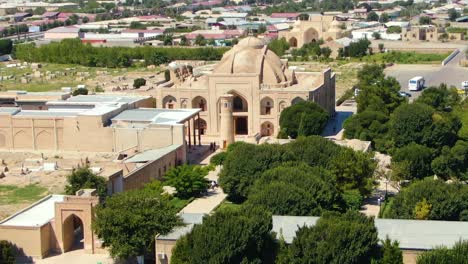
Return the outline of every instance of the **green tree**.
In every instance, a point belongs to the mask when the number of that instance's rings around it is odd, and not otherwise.
[[[369,154],[362,152],[356,152],[349,148],[345,148],[331,161],[330,170],[338,187],[342,190],[358,190],[362,196],[366,197],[372,192],[373,186],[373,176],[376,166],[376,162],[372,160]]]
[[[82,23],[88,23],[89,21],[89,17],[85,16],[82,18]]]
[[[227,152],[221,152],[212,156],[210,160],[210,164],[219,165],[223,165],[224,162],[226,158],[227,154]]]
[[[399,26],[391,26],[387,28],[387,34],[400,34],[402,31],[401,27]]]
[[[426,198],[423,198],[423,200],[417,203],[414,209],[414,218],[418,220],[427,220],[430,214],[432,207],[432,205],[427,202]]]
[[[451,149],[448,145],[443,147],[440,155],[433,160],[431,164],[432,169],[437,176],[447,180],[451,178],[455,178],[461,180],[468,180],[468,142],[459,140]]]
[[[399,167],[401,162],[405,162],[407,166],[407,175],[402,175],[402,180],[422,179],[423,178],[432,175],[431,162],[433,157],[433,153],[432,149],[422,145],[417,144],[413,142],[401,148],[397,149],[392,157],[392,164],[394,163]]]
[[[169,34],[165,34],[163,38],[163,42],[165,46],[172,46],[173,44],[173,36]]]
[[[359,212],[349,211],[343,214],[335,213],[324,213],[314,227],[300,227],[296,233],[296,236],[289,248],[291,256],[295,256],[289,262],[293,264],[306,263],[328,263],[332,264],[345,263],[353,264],[354,263],[369,263],[373,253],[377,249],[378,245],[377,231],[375,227],[373,218],[369,218]]]
[[[382,13],[379,20],[381,23],[387,23],[390,19],[387,13]]]
[[[368,13],[367,18],[366,20],[369,21],[379,21],[379,17],[377,13],[373,11],[372,11]]]
[[[132,29],[146,29],[147,27],[143,24],[140,22],[136,21],[132,21],[130,24],[129,28]]]
[[[382,255],[378,263],[381,264],[403,264],[403,257],[401,249],[400,250],[398,241],[393,241],[387,237],[386,239],[382,241],[381,254]]]
[[[12,40],[8,39],[0,39],[0,55],[8,54],[12,54],[13,44]]]
[[[283,37],[284,38],[272,40],[268,45],[268,48],[272,51],[277,55],[281,57],[281,55],[282,57],[289,48],[289,45],[285,38]]]
[[[391,133],[396,146],[399,147],[406,145],[412,142],[419,144],[421,144],[424,138],[427,134],[427,132],[433,121],[432,118],[434,111],[431,107],[424,104],[414,103],[412,104],[404,104],[395,110],[391,119]]]
[[[132,190],[115,194],[107,199],[105,203],[97,206],[96,211],[96,217],[93,223],[93,230],[102,241],[104,246],[109,247],[111,256],[118,258],[125,259],[150,253],[154,251],[154,246],[155,236],[158,234],[164,235],[170,232],[173,228],[181,223],[180,218],[176,215],[177,210],[169,204],[169,198],[151,190],[145,189],[140,190]]]
[[[452,8],[453,9],[449,9],[448,12],[449,20],[452,21],[456,21],[456,19],[460,17],[460,15],[456,10]]]
[[[420,97],[417,98],[416,102],[426,104],[430,106],[439,111],[442,111],[448,108],[452,108],[460,104],[461,100],[456,88],[448,89],[446,85],[443,84],[438,87],[430,87],[423,90]]]
[[[84,88],[78,88],[74,90],[72,94],[73,96],[84,95],[88,95],[88,89]]]
[[[12,244],[9,242],[5,240],[1,240],[0,243],[0,263],[5,264],[12,264],[16,263],[15,252]]]
[[[223,165],[223,169],[220,174],[219,182],[224,191],[228,194],[230,199],[234,201],[243,201],[247,197],[250,188],[256,179],[266,170],[275,166],[283,160],[282,155],[283,151],[281,146],[265,144],[257,146],[252,144],[241,143],[237,145],[231,150],[229,150]]]
[[[381,34],[378,32],[374,32],[372,35],[373,38],[377,40],[381,39]]]
[[[141,86],[145,86],[146,84],[146,80],[143,78],[138,78],[136,79],[135,79],[133,83],[133,87],[137,89],[141,87]]]
[[[197,45],[200,46],[204,46],[206,45],[206,41],[205,37],[201,35],[197,35],[194,42],[196,46]]]
[[[298,216],[319,215],[323,212],[329,210],[336,210],[340,211],[345,208],[340,193],[336,187],[331,176],[326,170],[317,167],[313,168],[303,163],[288,163],[266,171],[262,175],[251,188],[247,201],[248,204],[264,207],[274,214],[279,215],[294,215]]]
[[[409,186],[402,189],[394,198],[390,208],[389,208],[384,216],[385,218],[404,219],[415,219],[415,211],[416,205],[425,199],[432,207],[428,216],[427,217],[428,220],[437,220],[458,221],[461,219],[463,211],[468,207],[468,186],[458,183],[454,183],[448,184],[441,180],[435,180],[428,178],[413,182]]]
[[[75,195],[75,193],[81,189],[96,189],[99,196],[103,197],[107,195],[107,184],[106,179],[102,177],[95,174],[87,167],[82,167],[77,169],[73,170],[71,174],[67,175],[67,185],[65,186],[65,190],[66,194],[71,195]]]
[[[420,16],[419,20],[419,24],[423,25],[427,25],[432,24],[432,21],[430,17],[426,16]]]
[[[273,242],[270,232],[272,225],[271,215],[261,208],[244,208],[240,210],[228,209],[216,211],[213,215],[205,217],[202,224],[193,226],[192,231],[177,241],[176,245],[173,251],[171,263],[176,264],[185,264],[224,263],[228,264],[241,263],[272,263]]]
[[[179,45],[182,46],[188,46],[189,44],[189,42],[185,35],[181,37]]]
[[[454,246],[450,249],[443,247],[439,247],[432,250],[426,251],[417,257],[417,264],[435,264],[433,263],[442,264],[466,264],[466,261],[468,253],[468,240],[463,240],[465,241],[460,241],[456,242]]]
[[[328,113],[322,108],[314,102],[307,101],[303,101],[295,104],[284,109],[281,113],[280,120],[280,124],[281,128],[285,135],[295,138],[298,136],[303,136],[316,135],[321,134],[328,120]]]
[[[182,165],[173,168],[168,171],[164,177],[166,181],[165,183],[175,188],[177,192],[177,196],[181,198],[188,198],[192,197],[197,196],[206,191],[209,186],[209,181],[205,177],[208,173],[207,169],[200,166],[186,165]]]

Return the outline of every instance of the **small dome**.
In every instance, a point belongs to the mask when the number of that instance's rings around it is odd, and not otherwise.
[[[237,45],[239,47],[243,47],[260,48],[264,48],[262,47],[266,44],[263,41],[255,37],[250,36],[241,40]]]

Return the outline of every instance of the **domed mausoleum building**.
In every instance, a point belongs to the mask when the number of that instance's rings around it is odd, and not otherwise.
[[[302,101],[309,100],[317,103],[332,114],[335,110],[335,76],[331,69],[327,69],[322,72],[296,72],[288,68],[287,62],[282,60],[268,48],[262,40],[254,37],[248,37],[243,39],[223,56],[220,62],[215,65],[212,70],[191,74],[189,67],[176,65],[171,70],[172,87],[157,89],[157,107],[172,108],[202,108],[200,116],[194,125],[197,134],[220,138],[220,144],[228,144],[236,138],[258,138],[262,136],[276,136],[279,131],[279,119],[281,111],[292,104]]]

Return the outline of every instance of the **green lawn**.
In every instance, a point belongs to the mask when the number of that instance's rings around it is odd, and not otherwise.
[[[170,204],[174,206],[177,210],[181,210],[182,209],[196,198],[193,198],[193,197],[189,199],[181,199],[177,197],[175,197],[171,199]]]
[[[219,211],[229,209],[233,209],[235,210],[240,208],[241,206],[241,204],[236,204],[225,200],[224,202],[219,205],[216,209],[216,211]]]
[[[47,189],[43,187],[36,184],[32,184],[22,187],[10,185],[0,185],[0,205],[13,204],[30,202],[34,202],[42,198],[48,194]]]

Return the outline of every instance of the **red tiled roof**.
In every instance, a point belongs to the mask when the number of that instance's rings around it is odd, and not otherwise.
[[[67,18],[73,15],[73,13],[60,12],[58,15],[58,18]]]
[[[301,14],[297,13],[272,13],[270,17],[273,18],[295,18],[299,16]]]

